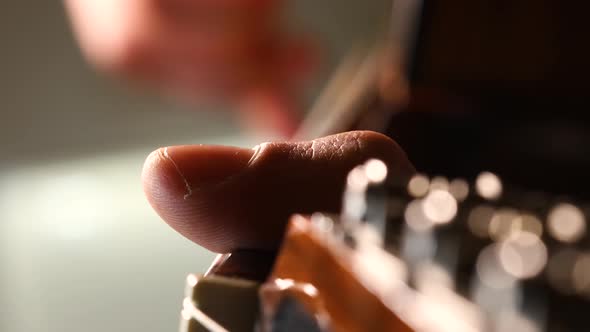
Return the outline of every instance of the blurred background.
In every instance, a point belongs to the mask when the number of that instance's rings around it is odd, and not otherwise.
[[[3,0],[0,20],[0,332],[73,331],[176,331],[185,277],[190,272],[203,272],[213,255],[185,239],[166,226],[150,208],[141,191],[140,174],[144,159],[150,152],[160,146],[205,143],[251,146],[273,137],[270,133],[253,135],[241,132],[235,122],[223,110],[207,109],[196,110],[126,86],[97,74],[84,62],[74,41],[60,1]],[[310,86],[308,103],[314,97],[339,58],[358,40],[372,40],[387,14],[389,0],[363,2],[351,0],[291,0],[288,18],[295,28],[314,33],[324,48],[322,71]]]

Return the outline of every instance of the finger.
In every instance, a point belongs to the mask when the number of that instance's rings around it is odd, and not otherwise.
[[[229,252],[237,248],[258,249],[273,249],[279,244],[288,217],[294,213],[337,212],[340,208],[340,201],[346,176],[349,170],[370,158],[379,158],[388,165],[392,174],[402,177],[408,176],[414,171],[404,153],[395,142],[383,135],[372,132],[357,131],[330,136],[312,141],[293,143],[264,143],[252,149],[212,146],[182,146],[159,149],[149,156],[144,167],[143,176],[144,189],[148,199],[160,216],[175,229],[191,240],[215,252]]]

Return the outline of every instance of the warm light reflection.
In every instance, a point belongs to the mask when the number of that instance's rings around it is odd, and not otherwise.
[[[188,320],[187,321],[192,319],[191,312],[187,310],[183,309],[181,312],[181,315],[184,320]]]
[[[514,232],[520,229],[520,224],[516,222],[519,215],[517,211],[512,209],[501,209],[494,213],[490,221],[488,231],[491,238],[499,241],[508,237]]]
[[[388,296],[395,294],[395,290],[399,288],[399,282],[406,279],[408,274],[406,265],[399,259],[378,247],[367,243],[361,243],[350,257],[350,266],[361,283],[370,290],[383,295]]]
[[[192,299],[188,297],[185,297],[183,300],[183,306],[184,308],[188,308],[193,305]]]
[[[571,204],[561,203],[554,207],[550,212],[548,216],[548,230],[551,235],[558,240],[564,242],[574,242],[580,239],[585,234],[586,228],[586,221],[583,212],[577,207]]]
[[[426,262],[418,265],[415,272],[415,280],[416,288],[423,293],[427,292],[427,288],[430,286],[435,285],[438,287],[445,287],[449,289],[454,289],[454,281],[452,277],[448,271],[439,265],[435,263],[431,262]]]
[[[284,290],[293,287],[295,284],[294,280],[290,279],[284,279],[278,278],[274,280],[274,283],[277,288],[281,290]]]
[[[432,332],[437,331],[468,332],[479,332],[483,331],[484,321],[484,317],[478,307],[453,291],[434,283],[429,283],[428,287],[421,291],[410,301],[397,300],[403,304],[399,306],[404,318],[412,328],[412,331]]]
[[[365,223],[367,224],[362,224],[355,228],[353,236],[357,240],[357,244],[370,244],[381,248],[384,244],[384,236],[383,232],[378,229],[372,224]]]
[[[439,190],[448,191],[449,189],[449,182],[447,178],[440,176],[438,176],[433,178],[430,182],[430,186],[429,187],[430,191]]]
[[[492,173],[488,172],[483,172],[477,177],[476,182],[476,190],[479,195],[484,198],[490,200],[496,200],[501,196],[503,188],[502,183],[498,176]]]
[[[506,272],[519,279],[524,279],[533,277],[539,274],[547,264],[547,248],[538,236],[532,233],[524,232],[515,232],[508,239],[500,244],[498,255],[500,263]]]
[[[354,224],[358,222],[365,213],[367,206],[365,198],[365,192],[369,184],[369,180],[366,175],[364,166],[357,166],[351,171],[349,173],[347,177],[347,185],[344,194],[342,210],[342,220],[347,224],[351,223]]]
[[[309,296],[317,296],[319,292],[318,292],[317,288],[312,285],[313,284],[306,283],[304,284],[303,284],[301,288],[304,293]]]
[[[366,176],[371,182],[376,183],[382,182],[386,179],[388,172],[387,167],[383,161],[376,159],[369,159],[365,164],[365,172]]]
[[[441,224],[450,222],[456,216],[458,208],[457,202],[453,196],[448,191],[440,190],[433,190],[423,200],[422,204],[424,215],[435,223]]]
[[[457,201],[461,202],[463,201],[468,197],[469,193],[469,185],[467,181],[462,179],[453,179],[449,185],[449,191]]]
[[[419,198],[425,196],[428,192],[430,184],[428,177],[419,174],[412,177],[408,184],[408,193],[415,198]]]
[[[480,281],[487,286],[494,289],[504,289],[512,287],[516,281],[515,277],[507,272],[502,266],[500,261],[499,248],[499,244],[491,244],[481,251],[476,262],[476,272]]]
[[[192,313],[194,306],[192,301],[189,297],[185,297],[183,300],[183,307],[181,313],[182,318],[187,321],[192,319],[193,317]]]
[[[193,274],[189,274],[187,277],[187,285],[191,287],[195,287],[198,281],[198,280],[197,276]]]
[[[489,233],[489,227],[491,220],[495,213],[495,209],[493,207],[486,205],[481,205],[474,208],[470,213],[468,217],[468,226],[471,232],[475,235],[479,237],[484,238],[488,237]]]
[[[367,186],[369,182],[363,167],[357,167],[350,171],[347,177],[347,184],[348,188],[356,190],[364,190]]]
[[[543,225],[540,219],[533,215],[528,213],[524,213],[519,215],[515,221],[519,225],[518,227],[520,230],[534,234],[539,237],[541,237],[543,233]]]
[[[423,209],[422,204],[422,200],[414,200],[407,205],[404,215],[405,220],[408,226],[413,230],[417,232],[422,232],[431,229],[434,225],[433,221],[426,216]]]
[[[319,231],[321,233],[327,233],[331,232],[334,228],[334,222],[332,219],[321,213],[316,212],[312,214],[310,220],[315,229]]]

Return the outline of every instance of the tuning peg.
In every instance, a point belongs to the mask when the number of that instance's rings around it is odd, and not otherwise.
[[[349,233],[354,232],[353,237],[357,240],[373,242],[380,246],[384,243],[387,209],[387,200],[386,183],[388,172],[387,166],[381,160],[375,159],[371,159],[362,165],[356,167],[349,173],[344,194],[342,214],[341,213],[342,227]]]

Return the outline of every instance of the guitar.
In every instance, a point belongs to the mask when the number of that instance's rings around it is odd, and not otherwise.
[[[291,218],[279,253],[242,251],[220,256],[206,275],[189,275],[181,322],[181,331],[556,331],[587,331],[590,327],[586,312],[590,312],[590,238],[587,233],[588,197],[587,171],[590,167],[590,155],[582,151],[588,139],[588,115],[578,111],[588,109],[586,85],[578,79],[588,75],[587,46],[576,46],[571,36],[580,35],[583,25],[575,13],[586,13],[582,4],[559,1],[441,1],[395,0],[389,46],[378,48],[363,61],[353,56],[317,103],[299,137],[316,136],[352,128],[375,129],[386,133],[400,143],[419,170],[447,177],[419,175],[405,181],[387,175],[387,169],[378,160],[370,160],[349,173],[341,215],[316,214]],[[243,271],[235,265],[248,260],[251,271]]]
[[[252,262],[260,265],[253,270],[269,272],[264,267],[272,266],[268,276],[250,274],[251,282],[236,278],[229,259],[215,267],[212,274],[202,277],[190,276],[182,327],[187,331],[209,330],[214,331],[567,331],[583,331],[590,323],[585,313],[590,307],[590,255],[585,213],[577,202],[543,197],[504,186],[498,177],[491,173],[482,173],[471,187],[463,180],[449,181],[441,177],[429,178],[419,174],[403,185],[393,184],[382,176],[387,170],[379,161],[371,160],[350,172],[341,216],[317,215],[292,217],[282,247],[274,260],[267,256],[252,254]],[[216,327],[206,325],[206,318],[216,322]],[[202,304],[201,316],[195,314]]]

